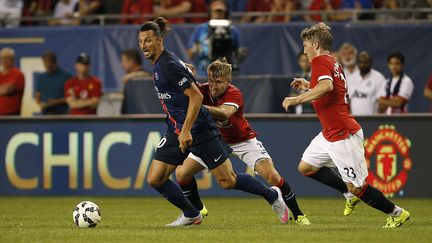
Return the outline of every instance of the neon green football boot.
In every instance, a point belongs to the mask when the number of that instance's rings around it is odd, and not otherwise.
[[[203,207],[200,211],[201,215],[204,217],[208,216],[208,211],[206,207],[205,206],[204,204]]]
[[[361,201],[358,197],[353,197],[355,198],[347,199],[346,202],[344,210],[344,216],[347,216],[351,214],[354,210],[357,204]]]
[[[391,216],[387,218],[387,222],[385,226],[382,227],[384,228],[396,228],[404,224],[410,217],[410,213],[407,211],[403,209],[400,215],[398,216]]]
[[[307,226],[311,225],[311,224],[310,220],[305,216],[307,215],[299,215],[297,218],[296,223],[303,226]]]

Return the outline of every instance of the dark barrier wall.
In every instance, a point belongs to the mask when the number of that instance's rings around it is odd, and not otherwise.
[[[72,72],[74,60],[79,53],[84,51],[89,53],[93,61],[92,71],[104,82],[104,88],[109,91],[118,90],[123,72],[120,65],[119,58],[121,50],[128,48],[138,48],[137,38],[138,26],[118,26],[94,27],[53,27],[0,29],[0,48],[11,46],[16,50],[18,66],[26,59],[31,61],[33,57],[39,57],[44,50],[53,50],[59,54],[59,63]],[[409,109],[414,112],[423,112],[428,110],[429,104],[423,97],[422,92],[428,76],[432,71],[429,64],[432,51],[429,47],[432,42],[432,34],[426,34],[432,32],[432,24],[414,24],[378,25],[342,23],[332,23],[334,38],[334,47],[338,48],[343,42],[350,42],[356,45],[359,50],[365,50],[370,52],[374,58],[374,67],[387,76],[388,72],[386,60],[389,53],[399,51],[406,55],[406,73],[414,80],[415,90]],[[248,56],[240,68],[240,74],[245,75],[258,74],[293,75],[298,69],[296,58],[302,47],[299,36],[302,29],[309,25],[305,23],[291,23],[287,24],[239,25],[242,45],[248,48]],[[166,41],[166,46],[187,62],[186,45],[195,25],[176,25]],[[34,64],[23,67],[29,77],[33,77],[33,72],[42,71],[41,63],[38,68]],[[146,69],[151,70],[150,64],[146,61]]]
[[[0,119],[0,195],[135,195],[158,195],[155,191],[146,184],[147,171],[154,152],[165,129],[165,125],[161,118],[154,119],[130,118],[57,119]],[[370,170],[368,181],[390,196],[403,197],[432,197],[432,178],[429,173],[432,169],[432,151],[430,147],[430,136],[432,132],[432,116],[411,116],[409,117],[380,117],[359,119],[366,137],[365,148]],[[279,171],[292,185],[298,196],[338,196],[336,192],[316,182],[302,176],[297,171],[297,164],[304,150],[321,129],[316,117],[303,118],[275,116],[260,118],[250,118],[253,127],[258,131],[260,139],[272,157]],[[241,192],[221,190],[208,173],[198,175],[202,195],[223,196],[247,195]],[[246,171],[244,164],[235,159],[233,163],[237,171]]]

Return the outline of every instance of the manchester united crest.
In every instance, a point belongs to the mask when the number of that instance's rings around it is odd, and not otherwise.
[[[411,146],[411,141],[399,133],[393,125],[381,125],[377,131],[369,138],[365,140],[365,156],[369,170],[369,174],[366,180],[371,185],[377,188],[389,197],[393,197],[395,193],[400,192],[407,182],[408,176],[408,172],[412,166],[412,162],[409,153]]]

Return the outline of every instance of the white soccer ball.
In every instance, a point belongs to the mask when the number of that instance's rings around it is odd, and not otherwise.
[[[94,203],[89,201],[81,201],[75,208],[73,212],[73,220],[77,227],[83,228],[94,227],[101,221],[101,215],[99,207]]]

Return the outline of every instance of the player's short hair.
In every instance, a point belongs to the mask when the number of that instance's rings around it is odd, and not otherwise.
[[[224,56],[223,58],[219,58],[213,62],[208,66],[207,71],[216,77],[229,77],[229,79],[231,79],[232,69],[232,65],[228,63],[227,59]]]
[[[399,52],[395,52],[397,53],[391,53],[388,57],[387,62],[389,63],[392,58],[396,58],[400,61],[403,66],[405,59],[405,58],[403,54]]]
[[[0,50],[0,54],[3,56],[4,55],[9,55],[13,58],[15,57],[15,53],[14,49],[13,49],[9,47],[6,47]]]
[[[57,62],[57,58],[56,54],[52,51],[45,51],[42,55],[42,59],[53,63],[56,64]]]
[[[361,51],[358,55],[358,57],[363,56],[364,56],[369,59],[369,60],[371,63],[371,64],[373,63],[373,59],[371,55],[366,51]]]
[[[347,49],[349,48],[354,50],[354,55],[357,55],[358,53],[358,49],[353,44],[346,42],[344,43],[340,46],[339,50]]]
[[[170,24],[165,18],[161,17],[158,17],[152,21],[148,21],[141,26],[140,30],[141,32],[151,30],[153,30],[154,34],[158,37],[162,38],[166,36],[169,33],[170,29]]]
[[[139,52],[135,49],[131,48],[132,49],[127,49],[122,51],[122,55],[126,56],[127,58],[131,60],[135,63],[139,65],[143,64],[142,63],[142,60]]]
[[[319,23],[314,25],[308,28],[306,28],[302,31],[300,35],[303,41],[306,40],[318,43],[322,49],[330,51],[332,46],[332,42],[333,38],[331,33],[331,29],[329,26],[322,22]]]

